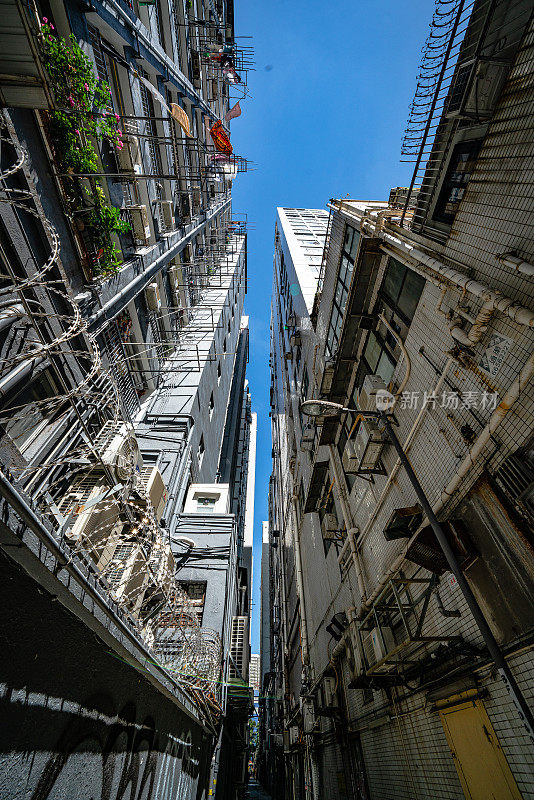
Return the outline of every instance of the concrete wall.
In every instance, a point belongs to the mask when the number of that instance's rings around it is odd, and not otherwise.
[[[170,800],[177,797],[194,800],[203,796],[197,788],[205,780],[210,758],[209,738],[199,722],[163,693],[156,690],[143,674],[113,652],[78,619],[38,586],[3,554],[0,561],[0,589],[3,612],[0,623],[3,649],[0,671],[0,700],[2,724],[0,728],[0,798],[12,800],[123,800]]]

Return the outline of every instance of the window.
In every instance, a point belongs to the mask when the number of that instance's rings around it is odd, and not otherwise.
[[[327,356],[330,357],[337,352],[344,314],[346,306],[360,235],[355,229],[347,225],[343,245],[341,259],[333,303],[327,338],[326,349]]]
[[[205,450],[203,435],[201,435],[201,436],[198,447],[198,466],[200,470],[202,463]]]
[[[387,320],[403,341],[405,339],[425,285],[425,280],[394,258],[390,258],[378,297],[378,304]],[[353,398],[357,403],[357,394],[367,374],[379,374],[387,386],[391,381],[400,355],[400,350],[396,338],[387,331],[383,333],[379,329],[369,333],[359,365]]]
[[[478,139],[465,142],[461,142],[455,146],[438,198],[433,215],[435,220],[449,224],[453,221],[476,163],[477,157],[481,147],[482,140]]]
[[[217,380],[219,384],[219,380],[220,382],[222,372],[221,371],[221,367],[220,360],[217,365]]]
[[[210,420],[214,409],[214,398],[213,393],[211,393],[209,401],[209,408]]]

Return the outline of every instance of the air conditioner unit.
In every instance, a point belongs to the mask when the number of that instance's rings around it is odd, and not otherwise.
[[[248,670],[250,649],[249,642],[249,620],[248,616],[233,616],[232,621],[231,640],[230,649],[232,660],[230,663],[230,678],[248,680]]]
[[[291,726],[289,729],[289,746],[293,746],[293,745],[297,744],[299,731],[298,726]]]
[[[365,376],[363,384],[358,395],[358,405],[361,411],[373,412],[377,410],[376,403],[376,396],[377,392],[386,390],[386,386],[383,380],[379,375],[370,374]]]
[[[507,76],[510,64],[504,61],[488,60],[482,58],[470,60],[458,65],[449,98],[447,109],[447,116],[472,117],[477,120],[488,119],[492,115],[497,103]]]
[[[322,535],[324,540],[334,540],[338,538],[340,530],[340,525],[335,514],[330,513],[326,513],[321,522]]]
[[[138,138],[133,135],[124,135],[123,140],[124,145],[121,150],[117,150],[117,159],[119,171],[131,174],[142,174],[142,161],[140,148]]]
[[[147,209],[145,205],[131,205],[127,207],[131,217],[133,237],[144,245],[147,245],[150,241],[150,227]]]
[[[388,654],[395,646],[393,636],[389,628],[381,627],[380,629],[376,627],[370,630],[361,631],[361,637],[364,659],[367,669],[371,669],[386,658]]]
[[[290,335],[290,343],[292,347],[296,347],[301,345],[302,343],[302,339],[300,331],[296,331]]]
[[[159,289],[157,282],[152,283],[148,284],[145,291],[148,308],[152,311],[159,311],[161,308],[161,299]]]
[[[324,395],[329,393],[331,388],[334,376],[335,368],[335,358],[331,358],[326,360],[321,380],[320,390],[320,394]]]
[[[193,249],[191,244],[188,244],[181,252],[182,257],[182,261],[185,263],[191,263],[193,259]]]
[[[120,544],[116,549],[107,569],[107,579],[113,594],[118,602],[124,605],[133,616],[140,617],[145,594],[149,584],[149,573],[147,560],[139,544],[134,542]]]
[[[145,488],[154,509],[157,520],[160,521],[168,498],[168,493],[160,472],[158,468],[149,466],[141,469],[140,479]]]
[[[175,231],[174,205],[172,201],[162,200],[160,204],[164,225],[167,232]]]
[[[119,519],[120,512],[116,495],[111,493],[109,486],[102,480],[97,482],[89,476],[70,487],[59,504],[59,510],[66,519],[70,518],[70,522],[65,532],[66,539],[76,548],[81,547],[95,563],[98,570],[102,571],[106,568],[122,538],[123,523]]]
[[[296,458],[297,457],[293,456],[289,458],[289,469],[292,473],[295,469],[296,465]]]
[[[142,458],[136,438],[133,431],[128,431],[126,426],[118,426],[112,422],[107,422],[96,437],[94,445],[103,463],[112,470],[117,482],[121,483],[127,481],[135,471],[139,471],[142,465]]]
[[[357,432],[354,438],[347,440],[344,450],[342,460],[344,471],[350,474],[356,474],[362,472],[369,472],[377,469],[384,445],[384,439],[382,433],[374,422],[366,419],[362,419]]]

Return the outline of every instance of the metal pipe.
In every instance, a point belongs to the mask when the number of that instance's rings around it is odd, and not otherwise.
[[[1,331],[10,326],[17,318],[21,318],[25,314],[22,304],[11,303],[8,305],[3,307],[3,309],[0,313],[0,331]]]
[[[0,397],[4,397],[35,369],[35,368],[47,360],[45,356],[38,356],[26,361],[24,361],[6,375],[0,380]]]
[[[444,554],[450,569],[456,579],[487,648],[496,665],[499,674],[518,711],[524,726],[533,744],[534,742],[534,717],[492,632],[470,586],[461,569],[453,549],[444,530],[439,522],[433,509],[400,443],[386,414],[380,411],[379,416],[386,432],[396,451],[439,544]],[[530,362],[534,370],[534,353]]]

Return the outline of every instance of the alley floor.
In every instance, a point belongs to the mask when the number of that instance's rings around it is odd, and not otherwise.
[[[246,796],[246,800],[271,800],[271,797],[264,791],[262,787],[258,782],[253,779],[249,782]]]

